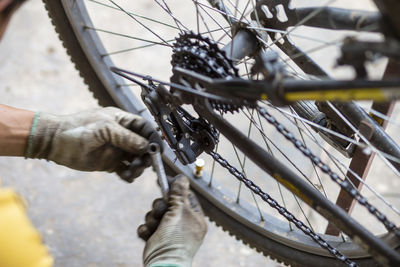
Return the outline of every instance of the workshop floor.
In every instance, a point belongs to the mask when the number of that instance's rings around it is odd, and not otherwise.
[[[0,179],[2,186],[12,187],[27,200],[29,217],[40,232],[56,261],[56,266],[140,266],[144,243],[136,235],[136,228],[141,223],[154,198],[159,197],[160,192],[155,183],[155,176],[151,171],[147,171],[142,178],[129,185],[119,180],[116,175],[104,173],[86,173],[74,171],[43,160],[27,160],[20,158],[0,158]],[[0,103],[22,108],[62,114],[77,112],[98,106],[70,62],[53,29],[40,0],[31,0],[25,4],[13,19],[6,35],[0,44]],[[208,223],[209,230],[202,246],[194,261],[194,266],[278,266],[280,265],[254,251],[226,234],[212,223]]]

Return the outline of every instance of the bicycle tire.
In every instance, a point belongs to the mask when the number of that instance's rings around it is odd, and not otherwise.
[[[70,11],[66,10],[62,0],[43,0],[50,17],[63,44],[80,74],[96,99],[98,99],[100,105],[107,106],[116,106],[133,113],[137,113],[149,117],[150,115],[144,111],[143,105],[132,95],[126,90],[121,89],[118,93],[115,92],[118,87],[118,78],[110,74],[106,68],[107,64],[102,65],[104,59],[100,55],[99,51],[91,51],[94,50],[103,49],[100,43],[92,43],[92,48],[88,43],[93,42],[93,36],[87,40],[83,29],[79,30]],[[329,264],[329,266],[342,266],[342,264],[328,255],[321,255],[288,246],[280,242],[275,239],[266,237],[263,232],[248,226],[237,214],[232,214],[232,204],[224,199],[224,193],[219,191],[210,192],[205,184],[193,177],[191,169],[178,163],[174,165],[171,155],[172,151],[167,151],[166,156],[164,159],[170,172],[175,173],[183,173],[191,178],[192,187],[197,194],[207,215],[220,226],[231,234],[244,241],[245,243],[272,258],[293,266],[321,266],[321,264]],[[367,255],[363,254],[356,257],[356,261],[362,266],[376,266],[376,263]]]

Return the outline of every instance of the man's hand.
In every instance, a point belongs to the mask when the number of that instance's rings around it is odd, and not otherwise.
[[[163,209],[160,200],[156,200],[153,205],[154,210],[146,215],[146,224],[140,226],[138,230],[139,234],[146,239],[154,231],[155,225],[158,225],[156,230],[147,241],[143,254],[143,262],[146,267],[153,266],[172,266],[187,267],[191,266],[192,260],[203,240],[207,230],[205,219],[198,201],[193,192],[189,190],[189,181],[185,176],[179,175],[172,184],[169,197],[168,210],[162,218],[160,224],[156,223],[157,219],[162,216],[161,212]]]
[[[31,133],[26,152],[26,157],[46,159],[77,170],[86,171],[100,171],[115,172],[129,181],[138,176],[150,165],[150,161],[146,158],[146,152],[149,142],[157,142],[162,148],[162,142],[158,134],[149,122],[140,116],[125,112],[116,108],[109,107],[63,116],[59,116],[43,113],[36,116],[33,123]],[[131,174],[127,176],[130,170],[128,164],[134,160],[141,162]]]

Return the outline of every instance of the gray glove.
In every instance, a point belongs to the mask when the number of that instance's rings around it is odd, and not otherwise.
[[[144,169],[150,165],[150,161],[146,159],[146,153],[149,142],[157,142],[162,149],[162,142],[158,134],[149,122],[140,116],[125,112],[113,107],[107,107],[70,115],[60,116],[44,113],[37,113],[34,120],[26,151],[26,157],[50,160],[62,165],[81,171],[100,171],[115,172],[130,182],[142,173]],[[134,159],[136,163],[136,170],[130,170],[129,165]],[[142,164],[137,164],[138,160]]]
[[[189,189],[189,181],[185,176],[179,175],[173,183],[171,187],[169,199],[169,208],[167,212],[163,217],[157,229],[147,242],[143,254],[143,261],[145,266],[176,266],[187,267],[191,266],[193,257],[199,248],[203,240],[207,230],[205,219],[203,213],[196,197]]]

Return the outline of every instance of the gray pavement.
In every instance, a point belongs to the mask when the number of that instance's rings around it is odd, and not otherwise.
[[[155,183],[155,176],[149,169],[140,179],[129,185],[119,180],[116,175],[105,173],[87,173],[74,171],[44,160],[27,160],[20,158],[0,158],[0,179],[3,186],[12,187],[27,200],[29,216],[41,234],[45,243],[56,260],[56,266],[140,266],[144,243],[136,235],[136,227],[141,223],[153,200],[161,194]],[[66,114],[97,107],[96,102],[69,60],[55,33],[40,0],[30,0],[14,17],[5,37],[0,44],[0,103],[22,108],[62,114]],[[194,266],[278,266],[280,265],[257,253],[228,235],[211,223],[207,223],[209,230],[202,246],[194,261]]]

